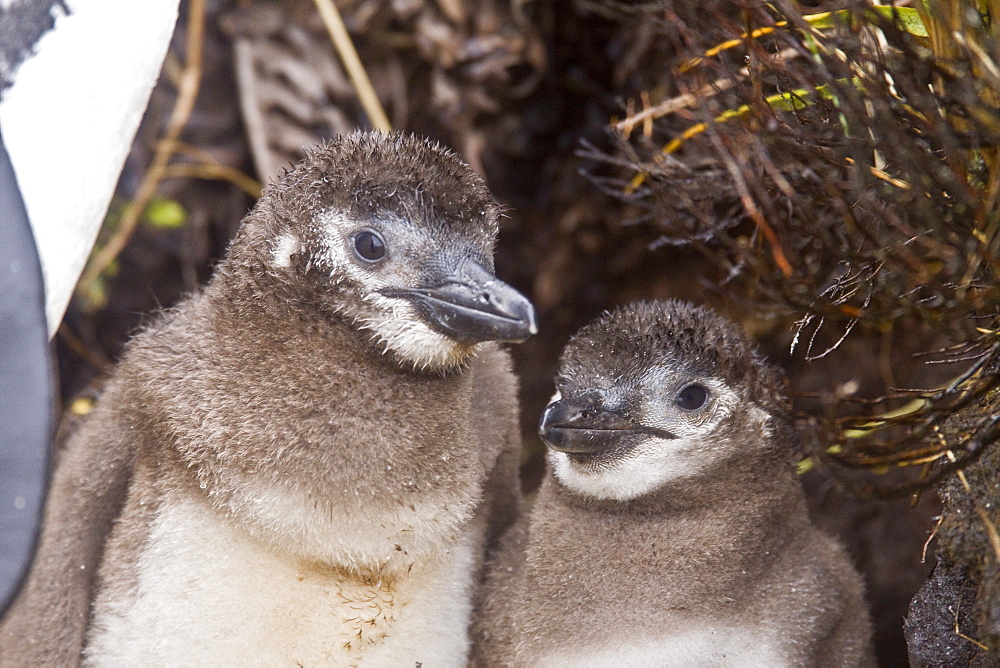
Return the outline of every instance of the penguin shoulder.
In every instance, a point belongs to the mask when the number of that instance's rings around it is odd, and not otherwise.
[[[484,344],[482,349],[472,361],[468,372],[472,379],[471,422],[481,442],[480,453],[484,465],[488,471],[494,464],[504,447],[515,441],[519,448],[519,420],[518,381],[513,369],[513,362],[508,350],[494,344]]]
[[[851,563],[848,553],[839,542],[816,527],[807,525],[801,528],[780,553],[772,568],[755,583],[757,589],[766,593],[758,607],[761,619],[771,620],[770,626],[777,630],[792,662],[801,665],[875,666],[875,661],[870,640],[871,630],[865,599],[864,585]]]

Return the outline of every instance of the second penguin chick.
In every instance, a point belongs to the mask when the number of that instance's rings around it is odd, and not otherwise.
[[[483,604],[475,628],[477,662],[487,666],[817,666],[873,665],[869,625],[860,578],[840,545],[809,524],[803,493],[795,476],[780,415],[785,403],[779,372],[761,359],[745,335],[713,312],[672,300],[623,306],[582,329],[566,346],[557,378],[557,394],[543,414],[539,432],[548,446],[549,469],[531,512],[510,530],[490,567]]]

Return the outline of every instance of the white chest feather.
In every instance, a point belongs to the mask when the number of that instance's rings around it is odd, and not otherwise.
[[[663,637],[642,639],[625,638],[621,640],[589,645],[584,643],[572,650],[545,654],[530,664],[541,666],[564,666],[576,668],[605,668],[609,666],[627,666],[639,668],[670,667],[678,666],[703,668],[716,667],[762,668],[778,668],[790,664],[759,629],[705,626],[669,632],[670,623],[664,625],[666,633]]]
[[[470,530],[452,545],[443,546],[436,558],[423,560],[395,581],[353,577],[338,569],[307,562],[267,548],[199,503],[188,501],[169,506],[158,518],[137,566],[137,588],[118,600],[107,601],[94,621],[86,654],[89,665],[167,665],[316,666],[392,665],[465,666],[468,647],[467,628],[471,607],[472,580],[478,537]]]

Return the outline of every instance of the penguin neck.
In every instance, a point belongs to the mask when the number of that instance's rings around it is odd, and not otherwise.
[[[246,241],[238,239],[206,288],[206,295],[225,322],[231,324],[231,335],[239,337],[246,321],[260,323],[259,330],[286,346],[304,345],[311,348],[314,356],[331,355],[351,360],[362,359],[386,372],[408,376],[461,378],[468,365],[466,361],[441,369],[420,369],[386,349],[371,332],[358,326],[353,319],[328,305],[328,294],[320,298],[301,286],[292,285],[270,273],[262,259],[237,260],[250,253]],[[243,248],[234,248],[242,241]]]
[[[753,455],[741,451],[707,471],[670,481],[657,490],[634,499],[622,501],[589,497],[575,493],[558,484],[554,485],[561,503],[584,510],[602,513],[638,513],[647,517],[697,515],[716,512],[729,513],[736,504],[748,503],[760,507],[771,502],[783,503],[789,502],[784,493],[779,494],[780,499],[773,498],[777,490],[781,492],[796,485],[790,464],[781,453],[770,450],[762,450]],[[787,480],[789,484],[776,484],[776,479]]]
[[[778,452],[762,451],[751,457],[745,452],[702,474],[670,482],[655,492],[627,501],[608,500],[585,497],[563,487],[549,475],[539,497],[539,504],[548,504],[555,515],[574,518],[567,524],[581,524],[608,534],[594,544],[626,543],[630,540],[662,540],[667,550],[685,551],[705,549],[727,562],[754,559],[761,545],[783,543],[791,537],[807,516],[802,495],[790,463]],[[683,526],[691,544],[684,546],[672,532],[677,526]]]
[[[584,498],[560,486],[549,474],[533,506],[527,548],[530,575],[537,590],[568,597],[565,604],[592,610],[602,624],[635,614],[628,601],[639,597],[658,612],[685,610],[693,616],[730,604],[733,592],[751,587],[762,574],[777,567],[783,547],[808,529],[804,503],[792,471],[771,455],[718,475],[703,475],[642,498],[620,503]],[[637,621],[636,632],[656,633],[657,612],[647,610],[650,628],[640,629],[644,621]],[[667,583],[652,600],[647,596],[648,582]]]

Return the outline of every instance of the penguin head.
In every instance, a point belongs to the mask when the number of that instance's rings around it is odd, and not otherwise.
[[[442,371],[462,365],[482,341],[522,341],[538,331],[532,303],[493,274],[493,251],[502,211],[479,176],[453,153],[438,145],[409,135],[360,132],[338,138],[311,150],[303,161],[265,191],[256,214],[249,217],[246,234],[254,237],[263,271],[281,284],[288,299],[351,323],[390,353],[416,368]]]
[[[637,302],[608,313],[583,328],[567,343],[557,378],[557,394],[544,411],[538,432],[547,445],[552,473],[563,486],[586,497],[627,501],[669,486],[671,482],[701,476],[754,449],[770,449],[773,416],[784,404],[781,373],[761,359],[745,334],[710,310],[675,301]]]

